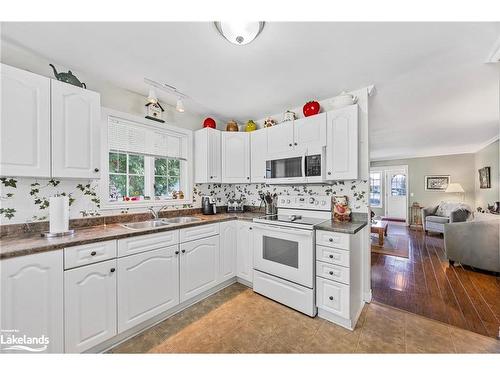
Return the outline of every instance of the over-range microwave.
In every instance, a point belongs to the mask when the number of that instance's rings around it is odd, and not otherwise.
[[[294,151],[284,154],[269,155],[266,161],[266,183],[272,184],[317,183],[325,181],[325,148],[322,147],[315,150],[308,150]]]

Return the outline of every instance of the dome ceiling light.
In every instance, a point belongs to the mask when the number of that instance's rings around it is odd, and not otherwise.
[[[262,31],[264,26],[264,22],[247,22],[235,21],[225,22],[217,21],[219,22],[214,22],[217,29],[222,36],[227,40],[233,44],[238,45],[245,45],[251,43]]]

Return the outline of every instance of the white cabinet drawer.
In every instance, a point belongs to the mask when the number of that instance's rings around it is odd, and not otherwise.
[[[350,255],[349,251],[338,249],[322,246],[316,245],[316,260],[319,261],[326,262],[346,267],[350,267],[350,261],[349,257]]]
[[[208,237],[219,234],[219,223],[214,223],[212,224],[208,224],[200,225],[183,229],[180,229],[180,242],[182,243],[199,239]]]
[[[317,277],[316,282],[317,286],[316,295],[317,307],[346,319],[349,319],[350,314],[349,299],[350,287],[343,284]]]
[[[328,246],[342,249],[349,250],[350,248],[350,235],[345,233],[341,233],[328,231],[316,230],[316,244],[324,246]]]
[[[321,277],[349,285],[350,279],[350,269],[345,267],[331,264],[323,262],[316,262],[316,272],[317,276]]]
[[[64,248],[64,269],[68,269],[86,265],[110,259],[115,258],[117,253],[117,249],[116,240],[111,240],[109,241],[99,242],[83,245]]]
[[[177,245],[179,241],[179,231],[177,230],[138,236],[118,240],[118,257],[121,257],[142,252],[166,247],[168,246]]]

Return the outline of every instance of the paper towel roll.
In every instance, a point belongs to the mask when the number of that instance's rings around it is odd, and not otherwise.
[[[69,200],[67,196],[57,196],[49,198],[49,229],[50,233],[59,233],[68,231],[69,227]]]

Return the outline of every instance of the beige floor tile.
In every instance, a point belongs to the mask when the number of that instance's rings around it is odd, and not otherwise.
[[[248,321],[246,322],[241,322],[238,327],[223,337],[222,340],[240,353],[256,353],[264,343],[270,339],[272,335],[272,332],[264,331],[258,326],[253,323],[255,322]]]
[[[352,353],[355,351],[360,335],[360,330],[351,331],[327,321],[323,321],[314,335],[301,344],[300,344],[295,347],[296,352],[305,353]]]
[[[129,340],[126,341],[119,345],[115,347],[110,351],[113,353],[119,353],[128,354],[135,353],[139,354],[148,352],[149,350],[162,342],[162,338],[157,335],[155,331],[151,330],[147,330],[142,333]]]
[[[363,329],[360,336],[356,350],[357,353],[405,353],[405,344],[404,337],[395,336],[389,335],[382,335],[382,334],[370,331],[366,331]]]
[[[406,348],[407,353],[453,353],[455,352],[450,329],[448,325],[412,314],[406,314],[405,336]]]
[[[454,345],[455,349],[457,353],[500,353],[500,341],[489,337],[483,336],[473,332],[468,331],[453,327],[450,327],[451,331],[451,335]]]

